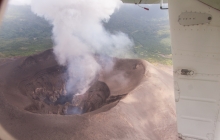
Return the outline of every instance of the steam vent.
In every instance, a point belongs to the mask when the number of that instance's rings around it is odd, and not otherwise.
[[[77,94],[77,91],[67,91],[68,77],[68,68],[58,64],[52,50],[48,50],[39,54],[31,56],[18,58],[8,59],[4,61],[0,61],[0,140],[58,140],[62,139],[69,140],[107,140],[112,139],[119,140],[138,140],[142,139],[159,140],[174,140],[176,135],[175,110],[172,89],[172,76],[167,72],[162,70],[143,60],[137,59],[127,59],[111,58],[106,56],[94,55],[94,57],[101,67],[101,69],[97,74],[83,94]]]
[[[97,60],[103,67],[103,71],[97,74],[96,78],[92,82],[89,89],[83,94],[78,94],[74,91],[68,93],[66,89],[66,84],[68,79],[67,68],[63,66],[58,65],[53,54],[52,50],[49,50],[37,55],[19,59],[17,63],[16,71],[10,76],[13,81],[18,83],[9,84],[11,85],[15,84],[21,97],[27,99],[30,104],[22,106],[24,110],[33,113],[44,114],[48,114],[71,115],[82,114],[94,111],[104,106],[117,102],[127,95],[128,91],[133,89],[128,87],[127,92],[121,92],[114,94],[110,94],[111,90],[104,79],[105,77],[105,69],[107,69],[104,63],[111,58],[107,57],[94,56]],[[116,77],[109,76],[111,82],[118,81],[114,78],[119,78],[119,85],[124,83],[124,87],[128,81],[124,78],[128,77],[130,72],[124,73],[119,70],[123,68],[123,61],[120,61],[114,66],[119,72]],[[134,61],[131,66],[133,71],[139,69],[143,75],[144,71],[142,64]],[[117,62],[119,60],[115,59],[113,61]],[[110,73],[106,73],[107,76]],[[107,66],[110,64],[106,64]]]
[[[87,92],[81,95],[77,95],[73,93],[67,93],[66,86],[65,86],[68,76],[67,78],[66,68],[61,66],[56,65],[52,67],[42,70],[30,77],[26,79],[21,81],[19,85],[20,91],[31,100],[34,102],[25,108],[25,110],[35,113],[46,114],[59,114],[63,115],[80,114],[96,110],[106,104],[110,103],[112,101],[107,100],[110,94],[109,87],[103,82],[96,80],[91,84],[91,86]],[[33,60],[26,59],[25,63],[31,64]]]

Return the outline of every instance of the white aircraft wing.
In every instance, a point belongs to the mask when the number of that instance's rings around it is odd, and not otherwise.
[[[184,140],[220,140],[220,0],[168,0],[171,34],[172,54],[173,58],[174,80],[176,107],[177,114],[178,138]],[[162,1],[153,1],[123,0],[123,2],[133,3],[137,4],[142,3],[148,4],[153,3],[162,3]]]
[[[123,3],[128,3],[141,4],[156,4],[161,2],[166,3],[169,1],[167,0],[122,0]]]
[[[179,137],[185,140],[220,140],[220,74],[220,4],[220,0],[168,0],[171,32],[171,38],[173,61],[174,77],[175,95],[176,101],[177,121]]]

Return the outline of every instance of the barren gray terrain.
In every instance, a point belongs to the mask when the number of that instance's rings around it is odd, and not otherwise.
[[[172,75],[154,66],[146,61],[137,59],[126,59],[112,58],[115,66],[110,70],[104,69],[109,65],[105,61],[98,56],[94,56],[103,68],[93,81],[90,88],[82,95],[75,95],[74,91],[67,93],[65,86],[67,78],[65,66],[59,66],[51,49],[44,52],[33,56],[5,60],[0,63],[0,140],[7,140],[66,140],[176,140],[176,126],[172,79]]]

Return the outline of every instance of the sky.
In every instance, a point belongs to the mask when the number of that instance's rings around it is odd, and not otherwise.
[[[9,0],[9,4],[18,5],[29,5],[31,2],[31,0]]]
[[[31,1],[32,0],[9,0],[9,4],[18,5],[30,5]],[[168,5],[166,4],[164,4],[164,7],[168,7]],[[149,7],[152,5],[148,4]]]

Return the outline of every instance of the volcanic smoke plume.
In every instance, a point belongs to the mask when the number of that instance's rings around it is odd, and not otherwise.
[[[62,65],[66,65],[68,68],[68,72],[69,78],[66,87],[68,92],[72,92],[75,91],[75,94],[83,94],[88,89],[91,82],[95,77],[97,73],[100,69],[100,65],[96,61],[93,56],[94,53],[105,54],[111,55],[112,54],[120,54],[118,50],[122,50],[123,54],[127,47],[132,47],[132,43],[128,37],[124,34],[120,32],[115,34],[111,34],[105,30],[101,23],[107,22],[115,10],[119,8],[122,2],[119,0],[52,0],[33,0],[31,3],[32,11],[39,16],[43,17],[50,22],[53,26],[54,53],[57,57],[57,61]]]

